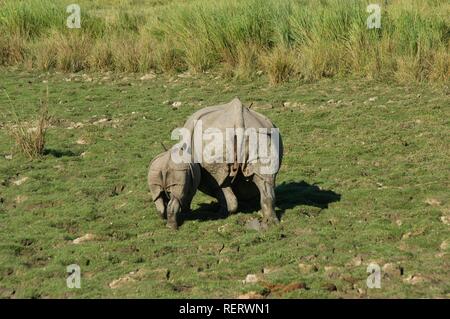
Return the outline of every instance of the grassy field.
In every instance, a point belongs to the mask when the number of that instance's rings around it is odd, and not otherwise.
[[[257,77],[252,81],[230,80],[213,74],[173,76],[161,75],[143,82],[138,74],[102,73],[52,74],[1,69],[0,86],[10,95],[0,94],[0,114],[5,115],[0,124],[0,294],[2,298],[154,297],[236,297],[250,292],[269,298],[307,298],[450,297],[449,231],[450,203],[449,87],[420,84],[401,85],[390,82],[327,79],[312,83],[289,82],[275,87],[269,85],[266,76]],[[184,216],[184,223],[177,232],[167,229],[157,215],[146,185],[147,166],[152,158],[162,151],[160,140],[170,145],[170,132],[201,107],[231,100],[235,96],[272,119],[280,129],[285,143],[285,157],[278,179],[277,210],[282,222],[266,231],[248,230],[247,221],[261,217],[257,212],[241,213],[226,218],[217,214],[217,206],[205,195],[197,194],[192,213]],[[13,141],[6,133],[5,126],[13,119],[9,113],[14,108],[21,120],[31,119],[49,86],[49,107],[52,118],[44,157],[31,162],[17,152]],[[381,289],[368,289],[366,267],[373,261],[383,267]],[[81,289],[66,288],[66,266],[77,263],[81,268]],[[255,274],[259,282],[243,284],[248,274]],[[181,107],[174,109],[171,104],[181,101]],[[81,237],[87,240],[77,244],[72,241]]]
[[[66,6],[75,1],[55,0],[0,0],[0,199],[0,298],[170,297],[203,298],[217,297],[310,298],[450,297],[450,171],[450,86],[450,4],[444,0],[396,0],[382,1],[382,29],[368,30],[366,6],[372,1],[314,0],[255,0],[81,0],[81,29],[66,28]],[[191,213],[183,215],[183,225],[174,233],[158,218],[146,184],[147,168],[151,159],[163,150],[160,141],[171,146],[170,133],[199,108],[232,100],[236,96],[273,120],[283,135],[285,154],[276,189],[277,211],[282,223],[267,230],[253,229],[255,219],[262,219],[257,209],[228,217],[219,214],[216,202],[198,192]],[[43,156],[32,160],[23,155],[9,133],[19,121],[29,127],[45,101],[47,89],[50,124]],[[382,268],[381,289],[367,289],[367,266],[374,262]],[[81,289],[68,289],[66,267],[74,263],[81,267]]]

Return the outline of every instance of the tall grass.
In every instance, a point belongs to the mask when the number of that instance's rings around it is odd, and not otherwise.
[[[402,82],[415,81],[445,82],[449,80],[450,4],[445,0],[392,0],[382,6],[382,28],[368,30],[366,24],[367,16],[366,7],[369,1],[349,0],[213,0],[171,1],[164,5],[152,5],[143,9],[136,6],[124,7],[105,16],[82,6],[82,27],[79,31],[65,28],[66,13],[62,2],[46,0],[4,0],[0,5],[0,30],[5,36],[0,39],[0,65],[14,65],[30,61],[33,66],[41,70],[57,69],[65,71],[98,70],[113,70],[133,72],[145,72],[152,70],[163,72],[176,72],[188,70],[199,73],[212,69],[238,77],[251,77],[260,70],[267,74],[273,84],[292,79],[314,80],[318,78],[351,75],[372,78],[391,78]]]
[[[41,35],[49,29],[55,27],[62,30],[65,24],[65,10],[61,10],[61,7],[50,1],[42,1],[4,1],[0,3],[1,7],[0,14],[0,24],[2,31],[8,34],[19,34],[26,39]]]

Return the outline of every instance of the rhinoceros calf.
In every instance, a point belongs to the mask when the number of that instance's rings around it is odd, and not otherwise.
[[[181,212],[190,210],[191,202],[199,185],[201,177],[201,172],[199,164],[191,163],[176,163],[171,159],[171,150],[164,152],[153,159],[150,165],[148,173],[148,184],[155,204],[158,212],[163,219],[167,219],[167,224],[170,228],[177,229],[178,225],[177,218],[177,214]]]
[[[277,129],[275,125],[266,117],[242,105],[241,101],[236,98],[229,103],[205,108],[194,113],[186,122],[184,126],[191,134],[191,144],[188,148],[192,161],[200,163],[202,179],[198,188],[203,192],[218,199],[222,211],[234,214],[238,208],[238,202],[250,200],[259,196],[265,223],[279,223],[274,208],[275,196],[274,192],[276,176],[282,161],[283,150],[281,136],[277,134],[278,138],[275,143],[270,138],[272,133],[271,129]],[[195,135],[198,130],[204,132],[209,129],[221,132],[229,141],[233,140],[234,144],[231,149],[224,146],[222,154],[217,154],[225,161],[221,162],[213,162],[206,160],[204,154],[201,150],[196,154],[200,155],[195,159],[196,148],[201,148],[195,141]],[[262,169],[267,166],[262,162],[268,160],[260,155],[259,149],[251,150],[249,136],[242,134],[230,134],[226,131],[233,128],[236,133],[240,129],[244,131],[252,128],[259,132],[259,129],[267,129],[265,133],[257,133],[261,136],[266,134],[270,145],[276,144],[274,155],[277,164],[276,168],[268,173]],[[203,140],[201,146],[203,150],[207,147],[209,142]],[[227,157],[227,151],[232,153]],[[225,159],[232,157],[231,161]],[[258,143],[256,148],[261,147]]]

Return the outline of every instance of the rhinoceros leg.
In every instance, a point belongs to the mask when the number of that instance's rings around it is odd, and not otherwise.
[[[222,188],[218,188],[214,196],[218,201],[220,206],[220,213],[224,215],[233,214],[237,211],[237,205],[238,205],[236,197],[233,192],[231,188],[232,187],[224,187]]]
[[[254,175],[253,180],[258,189],[260,193],[260,199],[261,207],[264,219],[264,221],[270,224],[274,224],[279,223],[279,221],[275,213],[274,204],[275,202],[274,183],[271,183],[261,177],[257,175]]]
[[[166,219],[166,208],[164,204],[164,201],[162,197],[160,197],[155,201],[155,205],[160,217],[163,219]]]
[[[233,214],[237,212],[238,204],[237,198],[236,197],[231,187],[224,187],[226,188],[222,188],[222,189],[225,199],[227,210],[229,214]]]

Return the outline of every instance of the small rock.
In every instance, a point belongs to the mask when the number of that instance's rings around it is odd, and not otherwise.
[[[125,277],[120,278],[112,281],[109,285],[109,286],[111,289],[115,289],[119,288],[124,285],[130,282],[132,282],[136,280],[129,276],[125,276]]]
[[[279,270],[280,269],[276,268],[265,267],[265,269],[264,267],[262,271],[263,273],[264,274],[269,274],[279,271]]]
[[[1,299],[10,298],[16,293],[14,289],[8,288],[0,287],[0,297]]]
[[[256,219],[251,219],[247,221],[245,226],[246,228],[247,229],[259,231],[265,230],[268,228],[267,224],[263,223]]]
[[[230,225],[228,224],[224,224],[226,225],[222,225],[218,227],[218,232],[220,233],[224,233],[228,232],[229,227]]]
[[[245,227],[248,229],[256,230],[259,231],[260,229],[260,224],[259,220],[255,219],[250,219],[252,220],[247,221]]]
[[[301,272],[304,273],[317,272],[318,270],[317,266],[310,264],[299,263],[298,266]]]
[[[25,202],[28,198],[26,195],[18,195],[17,197],[16,195],[15,202],[18,204]]]
[[[29,178],[28,177],[25,177],[18,179],[12,182],[14,185],[19,186],[26,182]]]
[[[183,73],[178,75],[178,78],[190,78],[192,76],[190,72],[185,72]]]
[[[88,144],[87,141],[82,138],[79,138],[76,142],[76,144],[80,145],[84,145]]]
[[[336,267],[332,266],[325,266],[324,269],[326,273],[330,273],[335,271],[336,269]]]
[[[3,156],[6,158],[4,159],[11,160],[13,159],[13,156],[10,154]]]
[[[327,284],[326,284],[322,287],[325,287],[323,288],[330,292],[334,292],[337,291],[337,286],[335,284],[329,283]]]
[[[174,109],[178,109],[180,106],[181,108],[182,102],[178,101],[173,103],[172,104],[172,108]]]
[[[146,74],[139,79],[142,81],[155,79],[156,78],[156,74],[152,73],[148,73],[150,74]]]
[[[430,198],[426,199],[425,203],[431,206],[439,206],[441,205],[441,201],[437,200],[439,199],[433,198]]]
[[[107,118],[103,118],[99,120],[92,123],[95,125],[101,124],[107,122],[111,120]]]
[[[257,283],[259,280],[257,276],[258,275],[252,274],[248,274],[243,282],[244,284],[253,283]]]
[[[353,258],[351,262],[351,265],[355,266],[359,266],[361,265],[363,261],[362,257],[358,256],[357,256]]]
[[[377,100],[379,98],[377,97],[372,97],[368,99],[369,102],[373,102]]]
[[[423,235],[425,231],[425,228],[420,228],[411,232],[411,231],[406,233],[402,236],[402,240]]]
[[[89,233],[81,237],[77,238],[73,240],[73,244],[79,244],[84,242],[91,241],[96,239],[96,236],[92,234]]]
[[[112,281],[108,286],[112,289],[116,289],[121,287],[126,284],[132,282],[134,282],[143,278],[146,273],[144,270],[136,270],[138,271],[133,271],[122,277]]]
[[[357,289],[358,294],[363,295],[365,294],[365,290],[361,288],[357,288],[356,291]]]
[[[450,225],[450,216],[441,216],[440,220],[446,225]]]
[[[269,103],[265,104],[255,103],[253,103],[250,108],[255,109],[273,109],[273,105]]]
[[[250,291],[250,292],[238,296],[238,299],[264,299],[264,296],[254,291]]]
[[[83,123],[79,122],[75,123],[74,123],[66,128],[66,129],[71,130],[77,128],[81,128],[85,125]]]
[[[446,250],[448,249],[450,245],[449,240],[446,240],[442,242],[440,246],[441,251],[442,250]]]
[[[401,239],[403,240],[408,239],[411,237],[412,233],[413,232],[408,232],[404,234],[403,234]]]
[[[339,277],[339,272],[337,267],[331,266],[325,266],[324,269],[327,276],[332,279]]]
[[[414,285],[421,283],[423,283],[425,280],[426,282],[425,278],[419,275],[411,275],[404,279],[404,282]]]
[[[161,281],[168,280],[170,277],[171,272],[170,269],[166,268],[159,268],[151,271],[148,275],[153,278]]]
[[[283,105],[284,107],[291,108],[296,108],[302,106],[302,103],[296,102],[284,102]]]
[[[270,294],[277,295],[281,295],[281,296],[287,293],[297,290],[301,290],[301,289],[305,290],[309,290],[310,288],[305,284],[307,283],[299,282],[292,282],[294,283],[284,284],[277,284],[263,283],[263,284]]]
[[[403,275],[403,268],[398,265],[391,263],[386,263],[382,268],[383,273],[392,278],[397,277],[399,277]]]
[[[275,294],[279,293],[283,294],[288,293],[297,290],[305,289],[303,290],[309,290],[309,288],[305,283],[301,282],[295,282],[297,283],[292,283],[285,285],[277,285],[271,288],[271,292],[275,293]]]

